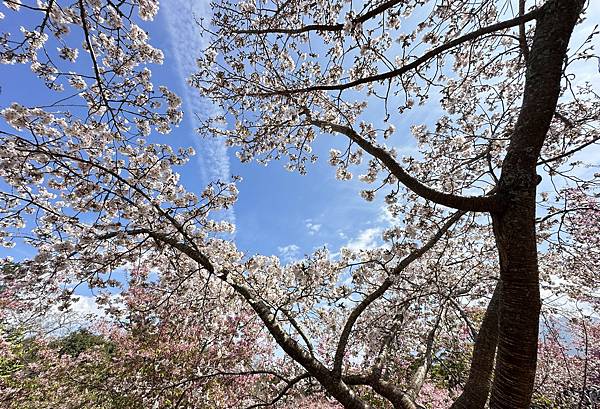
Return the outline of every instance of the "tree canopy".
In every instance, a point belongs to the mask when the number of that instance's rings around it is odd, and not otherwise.
[[[584,0],[511,1],[375,0],[366,2],[289,0],[213,1],[211,17],[197,20],[206,44],[188,83],[220,109],[206,118],[199,132],[204,138],[222,138],[242,162],[283,162],[285,169],[311,177],[311,163],[328,160],[341,184],[358,177],[366,207],[382,199],[394,222],[383,234],[381,247],[358,249],[320,247],[300,260],[285,261],[269,254],[249,254],[234,243],[234,223],[221,215],[236,204],[239,179],[215,180],[196,193],[182,185],[178,171],[196,152],[177,148],[157,135],[167,133],[183,119],[182,101],[171,89],[153,84],[150,66],[164,62],[164,52],[152,46],[143,25],[160,11],[156,0],[60,0],[38,1],[4,0],[0,23],[0,63],[29,65],[32,75],[44,83],[53,102],[32,105],[2,100],[0,134],[0,241],[4,247],[33,249],[31,258],[5,255],[0,280],[0,352],[0,398],[7,407],[173,408],[292,407],[361,409],[591,407],[600,386],[599,266],[600,209],[597,166],[600,104],[594,43],[599,31],[589,23]],[[75,333],[53,337],[31,319],[69,309],[83,285],[92,290],[105,314]],[[331,148],[325,159],[317,145]]]

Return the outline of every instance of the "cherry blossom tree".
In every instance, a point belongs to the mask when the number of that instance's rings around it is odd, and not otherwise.
[[[343,2],[270,2],[215,3],[215,17],[204,27],[212,42],[199,62],[200,71],[195,78],[196,85],[223,107],[225,115],[217,121],[233,117],[236,128],[223,130],[207,122],[209,132],[222,134],[234,145],[239,146],[241,160],[288,157],[288,169],[306,172],[306,163],[317,159],[310,150],[317,133],[342,135],[347,141],[345,152],[332,150],[330,161],[341,180],[352,178],[351,168],[368,155],[367,173],[360,180],[381,185],[362,193],[368,201],[387,184],[386,200],[394,212],[415,212],[420,220],[432,217],[418,208],[423,203],[455,210],[455,216],[474,211],[491,220],[491,230],[482,234],[492,236],[499,260],[499,293],[491,303],[476,342],[470,381],[454,407],[484,407],[493,368],[490,406],[501,408],[528,407],[535,377],[541,299],[537,250],[539,237],[536,233],[536,189],[545,171],[551,178],[572,154],[597,142],[597,92],[586,82],[574,89],[575,74],[568,70],[574,61],[593,58],[586,46],[568,52],[571,34],[580,17],[584,3],[551,1],[541,4],[481,2],[415,2],[407,1],[369,2],[356,8]],[[405,120],[415,105],[425,105],[432,95],[438,96],[441,114],[434,124],[414,124],[412,131],[420,146],[421,158],[399,157],[399,144],[391,138],[396,124]],[[340,353],[332,366],[334,377],[343,383]],[[347,407],[363,407],[349,395],[341,399]],[[411,407],[404,397],[389,398],[398,407]],[[376,376],[361,381],[378,389]],[[342,330],[338,351],[344,351],[346,339]],[[418,382],[408,394],[413,402]],[[368,113],[376,103],[378,115]],[[591,183],[576,183],[585,190]]]
[[[0,20],[29,14],[34,26],[0,36],[0,61],[5,64],[27,64],[58,101],[33,107],[13,103],[0,111],[7,126],[0,128],[1,236],[3,246],[27,245],[36,251],[30,259],[4,261],[1,279],[2,311],[42,313],[55,306],[68,310],[80,285],[92,287],[107,315],[94,329],[115,349],[96,344],[75,357],[64,353],[47,339],[39,340],[42,365],[27,366],[20,359],[21,341],[7,338],[0,347],[10,355],[10,379],[28,379],[39,393],[30,400],[11,381],[0,385],[20,405],[56,404],[146,407],[209,407],[484,408],[528,408],[535,390],[549,385],[539,375],[558,372],[557,338],[539,339],[541,315],[569,311],[574,303],[598,306],[597,247],[587,237],[598,229],[597,179],[575,155],[597,148],[599,105],[597,88],[577,76],[593,62],[594,28],[575,45],[570,36],[583,15],[584,1],[511,2],[375,1],[366,3],[289,1],[213,3],[213,19],[201,23],[209,41],[191,83],[223,109],[221,114],[207,120],[203,132],[226,139],[242,161],[284,159],[289,170],[307,174],[318,155],[311,149],[316,139],[339,135],[328,157],[339,180],[351,180],[355,171],[366,186],[361,195],[369,203],[381,194],[396,223],[383,232],[383,247],[355,251],[344,247],[337,256],[322,247],[303,259],[284,264],[275,256],[246,254],[223,234],[235,230],[218,212],[234,205],[238,192],[234,180],[213,181],[198,196],[181,186],[176,168],[185,164],[195,152],[148,140],[151,132],[166,133],[181,120],[181,100],[164,85],[154,89],[150,68],[164,59],[140,26],[158,12],[157,0],[84,0],[32,2],[5,0]],[[589,348],[594,318],[579,316],[584,334],[575,361],[581,388],[596,380]],[[401,128],[411,129],[420,154],[402,157]],[[421,108],[437,117],[419,122],[413,114]],[[537,365],[538,348],[553,365]],[[544,396],[559,396],[551,386]]]
[[[597,324],[591,324],[587,321],[571,317],[570,320],[558,320],[551,318],[545,318],[547,331],[540,344],[539,363],[534,399],[538,407],[593,407],[598,404],[597,359]],[[565,326],[569,328],[560,328]]]

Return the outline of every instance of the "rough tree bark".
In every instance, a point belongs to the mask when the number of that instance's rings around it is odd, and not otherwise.
[[[483,409],[488,399],[491,383],[497,344],[498,330],[498,306],[500,297],[501,283],[499,282],[496,287],[483,319],[475,341],[471,366],[468,379],[461,394],[452,405],[450,409]]]
[[[499,253],[502,288],[499,309],[499,329],[495,373],[489,407],[496,409],[526,409],[530,403],[536,370],[540,301],[535,221],[537,176],[536,165],[554,113],[559,95],[564,60],[571,34],[584,5],[584,0],[551,0],[543,6],[542,14],[538,18],[533,42],[527,63],[525,87],[522,106],[503,165],[498,190],[508,204],[503,212],[492,213],[494,232]]]

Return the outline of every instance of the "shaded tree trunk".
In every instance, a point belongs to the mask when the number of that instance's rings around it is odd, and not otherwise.
[[[499,282],[490,301],[479,330],[474,347],[472,361],[469,376],[462,393],[456,400],[451,407],[451,409],[483,409],[488,399],[490,389],[496,349],[498,333],[498,310],[501,288],[501,283]]]
[[[493,214],[494,232],[499,253],[502,287],[499,309],[499,328],[495,373],[489,407],[496,409],[524,409],[529,407],[536,370],[540,301],[535,222],[537,177],[536,172],[537,162],[554,113],[559,95],[564,60],[569,40],[583,6],[584,0],[551,0],[543,6],[543,11],[537,22],[534,39],[527,63],[526,80],[522,108],[502,168],[499,191],[505,198],[507,205],[503,212]]]

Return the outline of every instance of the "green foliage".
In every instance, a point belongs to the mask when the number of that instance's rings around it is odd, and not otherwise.
[[[67,354],[74,358],[78,357],[81,353],[99,345],[108,354],[114,353],[115,346],[106,340],[102,336],[91,333],[88,329],[80,329],[80,330],[73,332],[62,338],[54,342],[53,347],[59,350],[60,355]]]
[[[2,261],[2,263],[0,266],[0,295],[7,287],[7,283],[20,277],[25,273],[23,268],[21,268],[20,264],[8,261]],[[1,306],[1,299],[0,304]]]
[[[27,353],[24,333],[20,330],[14,330],[12,331],[8,331],[3,334],[3,340],[8,346],[5,351],[0,357],[0,379],[4,380],[10,377],[14,373],[20,370],[24,365],[24,358]]]
[[[8,330],[0,327],[1,339],[2,345],[0,351],[0,395],[0,407],[24,409],[33,408],[33,406],[28,406],[21,402],[15,407],[12,402],[16,396],[26,396],[39,388],[39,380],[36,373],[31,367],[41,362],[38,353],[38,345],[34,337],[28,337],[25,330],[21,328],[16,328]]]
[[[471,355],[470,351],[457,350],[446,350],[440,353],[436,358],[431,368],[431,380],[438,386],[445,389],[452,390],[456,389],[465,383],[469,373]]]
[[[535,393],[532,398],[531,407],[533,409],[561,409],[560,407],[556,405],[552,399],[546,396],[536,393]]]

